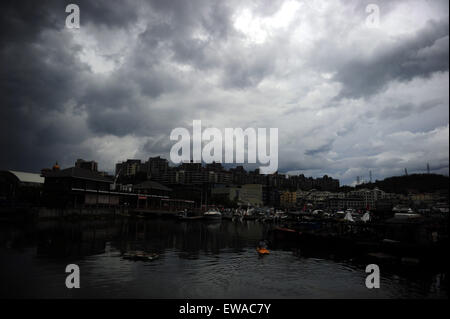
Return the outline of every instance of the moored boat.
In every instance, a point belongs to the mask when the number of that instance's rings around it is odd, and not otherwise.
[[[219,220],[222,218],[222,214],[219,211],[212,210],[205,212],[203,215],[204,218],[208,220]]]

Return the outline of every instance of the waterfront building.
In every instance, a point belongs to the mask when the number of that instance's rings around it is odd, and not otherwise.
[[[154,181],[149,180],[132,186],[132,190],[138,193],[157,195],[169,197],[172,190],[169,188],[159,183]]]
[[[10,171],[0,171],[0,206],[7,207],[13,207],[26,205],[33,206],[40,205],[40,201],[44,183],[44,179],[40,174],[16,171],[8,170]]]
[[[297,192],[296,192],[285,191],[280,193],[280,205],[283,207],[292,207],[296,206],[297,200]]]
[[[169,199],[172,189],[165,186],[154,181],[149,180],[138,184],[133,185],[133,190],[137,195],[137,202],[136,207],[140,208],[151,209],[157,209],[162,207],[161,199]]]
[[[163,207],[162,199],[169,200],[171,189],[153,181],[146,181],[142,183],[134,185],[118,185],[117,189],[111,190],[113,182],[113,178],[103,176],[90,170],[77,167],[72,167],[65,169],[49,173],[45,176],[44,189],[44,200],[47,207],[72,209],[93,208],[116,208],[120,207],[152,209],[153,208],[159,209]]]
[[[66,169],[49,172],[45,175],[44,190],[44,196],[45,202],[48,207],[68,208],[77,208],[87,206],[119,206],[119,195],[115,193],[110,193],[110,186],[113,182],[113,180],[90,170],[78,167],[72,167]]]

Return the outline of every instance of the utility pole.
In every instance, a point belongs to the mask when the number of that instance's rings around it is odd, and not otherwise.
[[[405,176],[408,176],[407,168],[404,169],[405,173]]]
[[[369,174],[370,183],[372,183],[372,172],[370,169]]]
[[[427,165],[427,174],[430,174],[430,167],[428,162]]]

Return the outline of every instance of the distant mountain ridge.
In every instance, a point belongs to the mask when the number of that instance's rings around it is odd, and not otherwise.
[[[412,175],[396,176],[390,177],[380,181],[376,181],[372,183],[368,183],[357,185],[355,189],[366,188],[372,189],[376,187],[386,192],[393,193],[402,193],[415,192],[422,193],[433,192],[441,190],[449,190],[449,176],[434,174],[410,174]]]

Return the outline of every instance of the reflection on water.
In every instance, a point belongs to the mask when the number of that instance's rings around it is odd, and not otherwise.
[[[0,297],[63,298],[424,298],[448,298],[446,278],[443,273],[415,269],[407,271],[381,268],[381,288],[369,290],[365,286],[365,265],[360,265],[350,260],[318,252],[305,255],[301,249],[271,244],[269,256],[258,257],[255,248],[259,240],[268,236],[271,225],[250,221],[236,224],[230,221],[208,222],[201,221],[181,222],[170,220],[115,219],[95,221],[52,221],[40,222],[34,225],[0,225],[0,276],[1,282]],[[81,273],[81,289],[66,289],[65,284],[65,266],[71,262],[79,265]],[[137,250],[160,254],[160,258],[151,262],[125,260],[121,256],[124,252]]]

